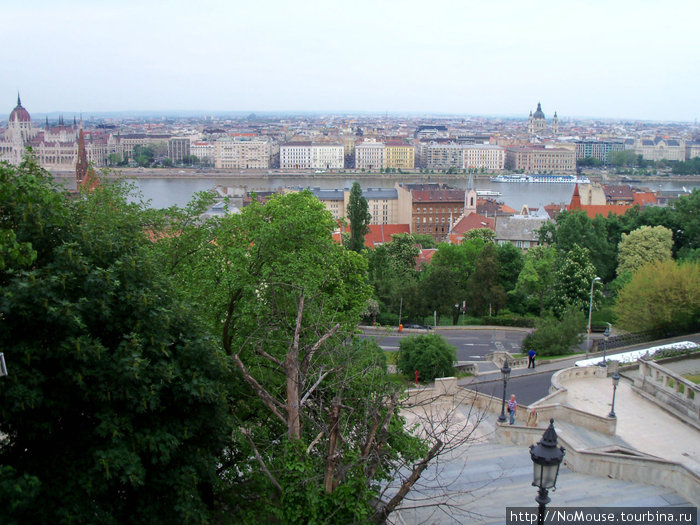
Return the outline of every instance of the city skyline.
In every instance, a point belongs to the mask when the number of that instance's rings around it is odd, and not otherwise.
[[[10,23],[4,41],[16,50],[0,57],[0,94],[9,110],[19,91],[25,106],[33,113],[89,114],[116,112],[140,113],[239,112],[497,116],[523,118],[541,102],[548,119],[557,111],[560,117],[693,122],[700,114],[700,72],[696,66],[699,41],[692,26],[700,7],[688,0],[662,5],[650,1],[605,3],[600,1],[516,3],[439,2],[427,5],[419,2],[358,2],[343,8],[316,2],[229,5],[218,1],[195,4],[182,1],[138,3],[131,1],[105,6],[81,0],[56,3],[37,1],[29,7],[16,4],[2,8]]]

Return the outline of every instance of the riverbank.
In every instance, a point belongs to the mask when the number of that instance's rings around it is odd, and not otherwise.
[[[247,170],[236,169],[194,168],[115,168],[101,171],[99,176],[109,178],[146,179],[203,179],[207,178],[224,179],[274,179],[290,177],[306,180],[326,180],[334,178],[342,180],[350,178],[359,180],[370,179],[382,179],[392,182],[398,179],[409,181],[436,181],[467,180],[470,175],[462,173],[423,173],[416,171],[397,173],[385,173],[356,171],[351,169],[319,172],[307,170],[284,170],[280,169],[260,170],[251,169]],[[625,184],[634,183],[635,185],[646,182],[652,183],[671,182],[700,182],[700,175],[639,176],[632,181],[625,180],[626,175],[591,173],[581,172],[594,182]],[[75,172],[66,170],[49,170],[55,178],[75,178]],[[487,173],[471,174],[475,181],[488,181],[495,173]]]

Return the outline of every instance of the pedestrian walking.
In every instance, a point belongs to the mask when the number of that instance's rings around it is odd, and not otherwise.
[[[535,368],[535,360],[536,352],[532,348],[528,353],[528,368]]]
[[[515,395],[511,395],[510,399],[508,402],[508,410],[510,421],[510,425],[514,425],[514,420],[517,409],[517,403]]]

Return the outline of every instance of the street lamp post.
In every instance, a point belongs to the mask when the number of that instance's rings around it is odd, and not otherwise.
[[[616,418],[616,413],[615,415],[614,409],[616,389],[619,383],[620,379],[620,377],[617,371],[615,371],[611,377],[613,385],[613,394],[611,410],[608,416],[608,417],[612,418]]]
[[[592,314],[593,294],[594,285],[596,281],[601,281],[600,277],[596,277],[591,281],[590,298],[589,307],[588,326],[587,333],[586,356],[588,359],[590,348],[591,321]]]
[[[606,355],[608,339],[609,336],[611,331],[611,323],[607,322],[605,323],[609,326],[607,326],[604,332],[603,360],[602,361],[599,365],[600,366],[606,367],[607,365]]]
[[[498,423],[505,423],[506,419],[505,412],[505,407],[506,389],[511,370],[506,357],[504,365],[501,369],[502,376],[503,380],[503,386],[502,409],[501,413],[498,419]]]
[[[533,480],[532,485],[539,488],[538,494],[535,500],[538,505],[538,525],[543,525],[546,505],[551,501],[548,495],[549,489],[555,489],[560,465],[562,462],[565,452],[564,447],[556,448],[558,438],[553,425],[553,419],[550,419],[550,425],[545,431],[542,438],[537,445],[531,445],[530,449],[531,457],[533,464]]]

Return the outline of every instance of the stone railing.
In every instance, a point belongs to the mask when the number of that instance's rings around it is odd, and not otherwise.
[[[679,493],[695,506],[700,505],[700,476],[684,465],[644,455],[635,455],[634,451],[622,449],[621,447],[611,447],[607,450],[590,451],[577,449],[574,444],[559,434],[559,445],[565,446],[566,451],[564,462],[572,471],[595,476],[604,477],[637,483],[650,484],[671,489]],[[496,425],[496,442],[526,447],[536,443],[542,439],[543,429],[522,426]]]
[[[497,367],[502,368],[505,363],[506,358],[507,359],[510,367],[513,368],[526,368],[528,363],[528,358],[526,357],[514,358],[509,352],[505,351],[495,351],[490,353],[485,356],[486,359],[490,359]]]
[[[662,405],[683,417],[691,420],[696,425],[700,423],[700,387],[688,380],[657,363],[640,358],[639,365],[639,374],[634,386],[653,397]]]

